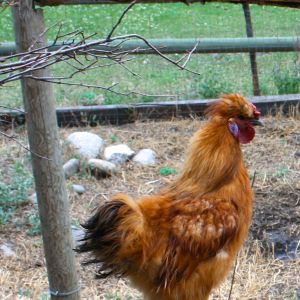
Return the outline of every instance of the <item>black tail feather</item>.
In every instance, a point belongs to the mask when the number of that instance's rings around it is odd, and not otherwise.
[[[85,223],[81,225],[85,230],[85,236],[79,241],[84,242],[75,248],[76,253],[93,252],[95,258],[84,262],[84,264],[89,264],[96,263],[100,265],[96,278],[105,278],[115,274],[120,276],[126,273],[126,264],[118,262],[117,253],[120,247],[121,238],[121,234],[118,229],[121,219],[119,212],[120,208],[127,204],[116,200],[104,204],[98,208],[96,213]]]

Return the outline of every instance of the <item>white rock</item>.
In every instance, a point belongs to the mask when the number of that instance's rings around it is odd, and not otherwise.
[[[106,160],[114,162],[119,163],[118,160],[121,161],[125,161],[132,158],[134,155],[136,153],[125,144],[118,144],[120,145],[115,145],[106,147],[104,151],[104,157]]]
[[[127,155],[125,154],[117,153],[115,153],[110,156],[109,162],[111,162],[117,165],[121,165],[125,163],[129,159]]]
[[[69,178],[70,177],[79,171],[79,169],[80,163],[78,159],[72,158],[74,159],[71,159],[64,164],[63,167],[65,178]]]
[[[154,151],[150,149],[142,149],[134,156],[133,161],[145,166],[150,165],[154,165],[156,161],[156,155]]]
[[[102,176],[111,175],[117,172],[117,168],[115,164],[101,159],[91,159],[88,161],[88,165],[92,171],[93,171],[98,175]]]
[[[83,158],[86,159],[96,158],[102,150],[103,148],[104,142],[102,138],[95,134],[87,132],[75,132],[68,136],[67,140],[73,147],[73,148],[78,155]]]
[[[85,191],[85,189],[82,185],[74,184],[73,183],[72,187],[74,191],[75,192],[79,194],[83,194]]]
[[[37,198],[37,194],[35,193],[34,193],[28,197],[29,201],[35,206],[39,205],[38,204]]]
[[[5,256],[9,257],[16,256],[16,254],[11,248],[11,246],[5,243],[1,245],[0,248],[1,251],[4,255]]]

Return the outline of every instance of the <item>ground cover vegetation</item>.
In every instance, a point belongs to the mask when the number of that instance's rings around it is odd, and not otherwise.
[[[134,90],[147,94],[124,96],[97,89],[59,85],[55,85],[55,94],[57,106],[126,103],[206,98],[214,98],[220,94],[233,91],[248,95],[252,95],[252,87],[250,67],[248,54],[219,54],[194,54],[187,66],[202,75],[195,75],[178,69],[154,55],[138,56],[127,65],[139,76],[132,75],[125,69],[119,66],[108,67],[78,74],[72,81],[94,85],[109,86],[113,83],[120,82],[119,90],[123,91]],[[118,28],[116,34],[138,33],[147,38],[214,38],[246,37],[245,24],[242,6],[236,5],[211,3],[204,5],[193,5],[187,6],[182,3],[173,4],[139,4],[132,9]],[[54,39],[58,27],[52,26],[62,21],[64,33],[78,29],[83,30],[86,35],[97,32],[96,39],[106,36],[111,29],[126,6],[122,5],[83,5],[81,6],[70,6],[48,7],[44,8],[46,25],[51,28],[47,33],[48,40]],[[300,82],[300,61],[298,52],[286,53],[259,53],[257,57],[260,85],[262,94],[275,94],[298,93]],[[300,11],[286,8],[257,6],[252,5],[251,9],[255,37],[298,36],[300,32]],[[10,106],[22,106],[20,87],[17,82],[0,89],[0,104]],[[14,41],[10,11],[7,9],[1,13],[0,22],[0,42]],[[52,73],[61,76],[68,74],[70,68],[60,65],[52,67]],[[165,98],[158,95],[171,95]],[[145,95],[156,95],[153,98]],[[174,59],[180,55],[172,55]]]

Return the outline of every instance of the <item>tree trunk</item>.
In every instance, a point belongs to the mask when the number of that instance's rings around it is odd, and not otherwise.
[[[69,215],[68,201],[62,166],[62,159],[61,150],[58,133],[53,90],[51,84],[27,78],[22,78],[22,87],[24,106],[27,113],[27,125],[30,148],[33,153],[36,153],[47,158],[42,158],[36,155],[32,154],[32,163],[38,202],[46,261],[51,299],[62,299],[72,300],[79,299],[78,283],[73,248]],[[12,9],[16,39],[17,51],[20,52],[26,51],[30,47],[40,47],[46,44],[43,34],[45,29],[43,19],[43,14],[41,10],[33,10],[33,0],[23,0],[18,3],[20,4]],[[40,77],[49,76],[47,70],[33,71],[34,76]]]

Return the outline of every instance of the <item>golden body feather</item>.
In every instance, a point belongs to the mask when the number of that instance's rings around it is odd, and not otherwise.
[[[229,129],[228,123],[238,117],[247,120],[258,119],[259,114],[247,100],[241,96],[234,94],[225,96],[220,100],[209,107],[207,113],[210,118],[206,125],[196,133],[192,139],[189,152],[181,175],[170,185],[155,195],[144,197],[136,201],[123,194],[115,195],[111,201],[100,206],[97,212],[84,226],[87,230],[84,244],[78,248],[78,252],[93,251],[96,262],[100,262],[99,278],[113,274],[129,277],[133,285],[143,292],[145,299],[154,300],[207,300],[211,290],[222,281],[230,269],[238,251],[246,237],[251,220],[253,194],[251,189],[248,175],[243,163],[239,140]],[[242,133],[244,126],[236,121]]]

